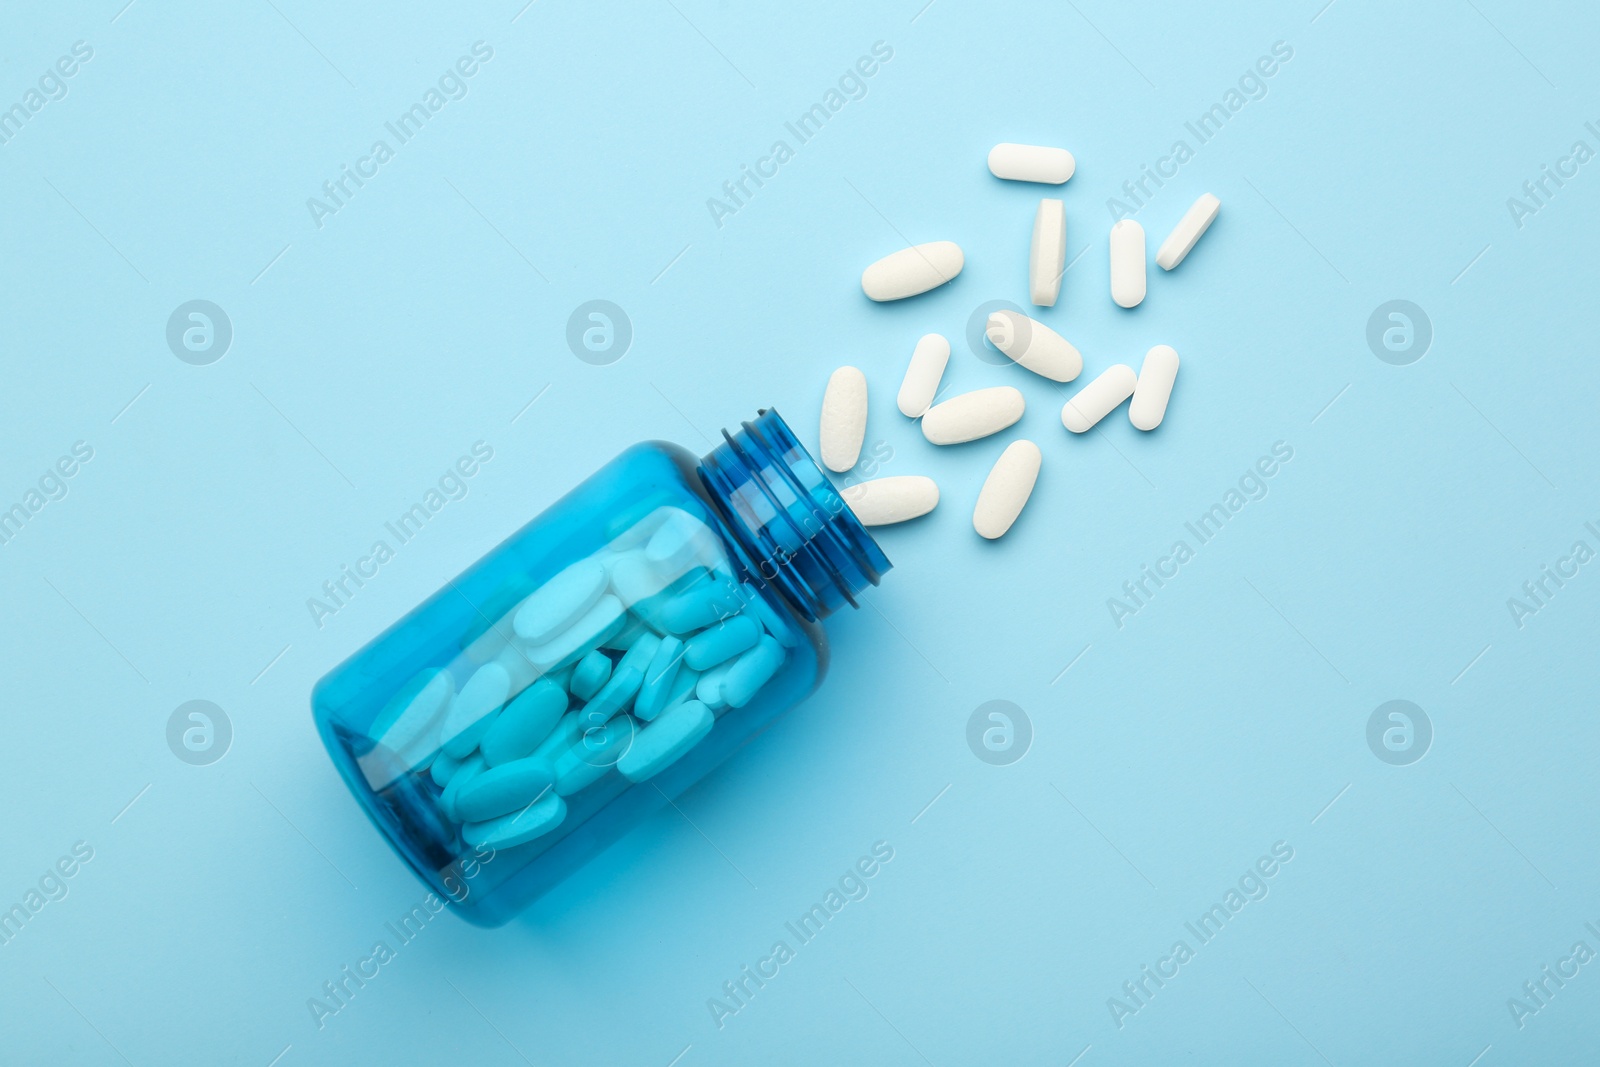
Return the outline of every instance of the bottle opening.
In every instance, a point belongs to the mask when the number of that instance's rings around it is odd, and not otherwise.
[[[857,606],[855,595],[870,585],[876,586],[891,563],[775,409],[763,409],[753,422],[746,422],[702,459],[699,475],[737,537],[744,563],[756,577],[777,587],[807,619],[822,619],[844,605]]]

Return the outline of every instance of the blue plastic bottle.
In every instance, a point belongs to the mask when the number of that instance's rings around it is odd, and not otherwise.
[[[828,650],[819,622],[889,570],[889,562],[776,412],[768,410],[700,459],[676,445],[650,441],[627,450],[322,679],[312,695],[314,720],[333,760],[374,823],[431,889],[473,923],[498,926],[675,797],[820,683]]]

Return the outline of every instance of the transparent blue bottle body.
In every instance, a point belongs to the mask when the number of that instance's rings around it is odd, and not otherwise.
[[[499,925],[674,799],[820,683],[829,654],[820,621],[890,569],[888,561],[775,411],[769,409],[701,458],[675,445],[649,441],[625,451],[322,679],[312,693],[313,716],[330,756],[374,823],[420,877],[464,918],[481,925]],[[588,685],[603,671],[610,688]]]

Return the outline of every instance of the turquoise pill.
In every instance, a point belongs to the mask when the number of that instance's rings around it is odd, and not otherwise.
[[[529,757],[482,771],[464,786],[455,801],[455,809],[461,822],[481,822],[517,811],[536,800],[554,783],[554,768],[548,759]]]
[[[475,847],[487,846],[494,849],[508,849],[536,838],[556,828],[564,819],[567,811],[566,804],[560,796],[551,793],[526,809],[484,822],[470,823],[463,827],[462,833],[465,841]]]
[[[450,819],[460,821],[456,807],[456,803],[462,790],[476,777],[487,769],[487,765],[480,754],[474,753],[460,764],[450,778],[449,784],[444,790],[440,803],[441,810]]]
[[[685,663],[695,670],[705,670],[724,662],[755,646],[762,635],[760,625],[752,618],[743,615],[734,617],[694,635],[686,644]]]
[[[744,588],[744,599],[750,609],[761,621],[765,630],[786,647],[796,647],[799,642],[799,636],[794,625],[783,621],[778,613],[760,592],[752,588]]]
[[[461,765],[462,761],[449,756],[441,751],[434,760],[429,769],[429,773],[432,779],[441,789],[447,787],[449,782]]]
[[[591,699],[605,683],[610,676],[613,662],[600,650],[592,650],[579,661],[571,677],[570,688],[573,695],[584,701]]]
[[[666,705],[682,663],[684,645],[680,639],[674,636],[668,636],[661,641],[654,656],[646,668],[644,681],[635,701],[634,714],[647,721],[655,718]]]
[[[538,747],[533,754],[533,758],[542,758],[552,762],[581,737],[586,725],[580,719],[580,711],[569,711],[559,722],[552,732]]]
[[[452,757],[462,758],[472,751],[489,728],[510,693],[511,679],[505,668],[497,662],[491,662],[477,669],[462,687],[443,723],[444,751]]]
[[[639,727],[637,722],[630,716],[623,715],[613,718],[603,726],[586,731],[573,746],[561,754],[555,761],[555,793],[568,796],[586,787],[604,775],[628,749]]]
[[[720,697],[731,707],[738,708],[745,706],[774,675],[785,660],[784,648],[771,636],[762,636],[756,646],[748,651],[737,660],[722,681]]]
[[[557,670],[544,672],[541,676],[564,689],[569,688],[570,680],[575,669],[575,664],[569,664]]]
[[[600,643],[601,648],[616,651],[626,651],[631,648],[641,636],[651,632],[646,623],[642,619],[627,613],[623,627]]]
[[[598,726],[630,705],[641,687],[644,676],[642,671],[636,668],[619,666],[605,686],[580,712],[584,728]]]
[[[494,767],[527,757],[553,730],[568,706],[568,696],[565,690],[547,679],[540,679],[528,687],[505,707],[482,738],[479,748],[489,766]]]
[[[618,669],[627,668],[635,668],[642,676],[659,648],[662,639],[652,632],[645,632],[640,634],[630,645],[618,665]]]
[[[669,630],[679,634],[687,634],[711,625],[722,619],[738,614],[743,605],[736,586],[724,579],[707,574],[706,578],[664,603],[660,610],[660,618]]]
[[[700,701],[687,701],[667,709],[654,721],[639,731],[628,750],[618,761],[617,768],[622,775],[634,782],[643,781],[657,774],[683,756],[710,731],[715,722],[715,714]]]
[[[708,670],[699,675],[695,691],[695,697],[715,710],[725,708],[727,704],[722,695],[723,682],[736,661],[729,661]]]
[[[679,671],[675,682],[664,703],[663,708],[670,707],[694,695],[701,675],[698,671],[683,666]]]

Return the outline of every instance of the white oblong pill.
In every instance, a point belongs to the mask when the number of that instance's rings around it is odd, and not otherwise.
[[[821,412],[819,444],[823,464],[835,472],[847,472],[856,465],[864,438],[868,406],[867,383],[863,372],[852,366],[839,367],[831,376],[826,389]]]
[[[1194,202],[1159,248],[1155,260],[1162,269],[1170,271],[1180,264],[1200,238],[1214,221],[1220,209],[1220,201],[1212,194],[1204,193]]]
[[[522,602],[513,615],[513,630],[526,643],[541,644],[565,629],[589,610],[605,591],[607,578],[606,567],[596,558],[586,558],[573,564],[549,579]]]
[[[462,686],[443,723],[441,736],[445,753],[460,760],[476,749],[480,740],[499,715],[501,707],[510,695],[511,679],[501,664],[494,662],[478,668]]]
[[[959,275],[964,265],[964,256],[960,246],[948,241],[938,241],[913,246],[890,254],[875,262],[864,270],[861,281],[863,291],[870,299],[880,302],[901,299],[920,294],[946,283]]]
[[[1069,151],[1060,148],[1009,143],[1001,143],[994,146],[988,156],[988,166],[992,174],[1000,179],[1055,184],[1062,184],[1071,178],[1075,170],[1075,159]]]
[[[1086,432],[1124,401],[1130,397],[1136,388],[1137,376],[1131,367],[1119,363],[1109,368],[1066,402],[1062,410],[1062,422],[1067,429],[1075,433]]]
[[[1111,293],[1115,303],[1124,308],[1132,308],[1141,303],[1146,293],[1145,235],[1142,226],[1132,219],[1122,219],[1112,226],[1109,239]]]
[[[1009,310],[1002,309],[991,313],[987,321],[986,338],[1000,351],[1025,369],[1057,382],[1071,381],[1082,372],[1082,356],[1076,348],[1057,333],[1039,321]]]
[[[841,496],[862,524],[869,527],[899,523],[928,514],[939,503],[939,488],[930,477],[911,475],[885,477],[861,482],[843,489]]]
[[[526,659],[542,672],[553,672],[576,662],[588,652],[614,636],[627,625],[628,612],[619,599],[606,593],[580,618],[564,631],[543,644],[526,647]]]
[[[1025,399],[1015,387],[1003,386],[977,390],[954,397],[930,408],[923,416],[921,426],[926,440],[937,445],[957,444],[988,436],[1012,425],[1021,418],[1025,410]]]
[[[1027,440],[1018,440],[1009,445],[1001,454],[983,483],[973,515],[973,524],[976,532],[987,539],[996,539],[1005,534],[1017,519],[1028,500],[1035,485],[1042,461],[1042,453],[1036,444]]]
[[[1029,267],[1030,299],[1034,305],[1047,307],[1054,306],[1058,298],[1064,268],[1066,251],[1064,205],[1060,199],[1042,198],[1037,208],[1031,240]]]
[[[1163,420],[1179,366],[1179,357],[1174,349],[1165,345],[1156,345],[1148,351],[1139,372],[1129,409],[1130,420],[1136,428],[1147,431],[1155,429]]]
[[[931,406],[949,359],[951,350],[948,340],[939,334],[926,334],[917,342],[897,397],[898,409],[905,415],[912,418],[920,417]]]

